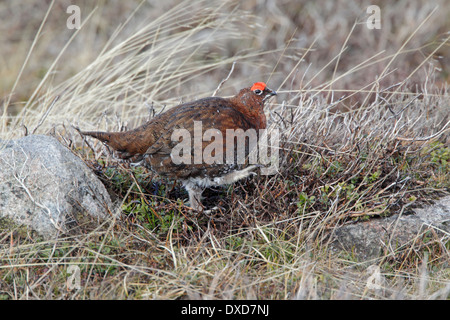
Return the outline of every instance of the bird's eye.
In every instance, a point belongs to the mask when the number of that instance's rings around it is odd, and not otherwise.
[[[257,95],[261,95],[263,91],[258,89],[257,89],[253,91],[255,92],[254,93]]]

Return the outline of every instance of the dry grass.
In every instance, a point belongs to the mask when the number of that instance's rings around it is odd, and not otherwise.
[[[164,8],[150,3],[123,4],[112,2],[94,9],[88,2],[80,2],[84,26],[78,33],[65,29],[65,2],[54,3],[40,33],[36,33],[48,8],[35,3],[36,16],[18,25],[8,18],[1,27],[9,31],[18,28],[22,33],[6,39],[9,45],[1,48],[5,62],[0,70],[2,97],[0,138],[15,138],[27,133],[54,134],[93,168],[111,192],[123,213],[120,219],[97,226],[81,226],[82,231],[51,240],[42,239],[25,229],[0,229],[0,298],[15,299],[41,298],[94,299],[117,298],[150,299],[252,299],[392,299],[445,299],[450,295],[448,236],[435,236],[374,263],[381,269],[380,288],[366,286],[375,269],[347,254],[330,252],[327,243],[329,231],[343,224],[397,213],[449,192],[449,97],[448,88],[449,8],[443,0],[431,4],[425,1],[388,3],[381,0],[382,30],[369,30],[365,25],[367,1],[337,1],[319,6],[312,2],[247,1],[243,4],[227,1],[166,1]],[[70,124],[87,129],[120,130],[140,124],[159,110],[176,105],[180,101],[212,95],[235,63],[235,68],[217,95],[229,95],[254,81],[266,81],[279,92],[278,100],[267,108],[270,124],[282,130],[280,173],[273,176],[261,176],[221,189],[208,191],[206,204],[221,203],[223,210],[212,215],[192,215],[178,199],[187,196],[176,183],[162,181],[141,169],[131,169],[115,161],[100,144],[85,145]],[[68,265],[81,267],[81,290],[67,291]],[[8,1],[1,4],[0,14],[8,17],[26,10]]]

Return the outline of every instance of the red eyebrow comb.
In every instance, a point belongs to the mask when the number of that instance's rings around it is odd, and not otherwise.
[[[256,84],[255,82],[251,88],[252,91],[259,89],[259,90],[264,91],[265,87],[266,89],[266,84],[263,82],[256,82]]]

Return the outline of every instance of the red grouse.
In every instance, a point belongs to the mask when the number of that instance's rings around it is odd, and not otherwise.
[[[238,135],[253,130],[258,137],[259,129],[266,129],[266,118],[264,112],[264,103],[277,92],[270,89],[262,82],[257,82],[251,87],[240,90],[238,94],[230,98],[210,97],[182,104],[172,108],[133,130],[122,132],[80,132],[81,134],[91,136],[102,141],[114,149],[120,158],[137,162],[147,167],[161,176],[181,180],[189,194],[190,207],[198,211],[204,210],[201,201],[201,194],[206,187],[230,184],[249,175],[257,167],[238,160],[240,151],[246,158],[251,150],[248,138],[243,145]]]

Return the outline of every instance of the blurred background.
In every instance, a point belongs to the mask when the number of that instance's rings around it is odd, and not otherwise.
[[[279,103],[302,90],[316,92],[332,102],[343,96],[349,97],[340,103],[344,109],[360,106],[368,96],[364,90],[370,90],[374,84],[382,89],[403,81],[408,91],[422,90],[426,79],[441,88],[449,82],[449,54],[450,6],[448,1],[338,1],[324,2],[297,0],[201,1],[168,0],[164,1],[73,1],[69,0],[20,2],[9,0],[0,2],[0,41],[0,96],[1,136],[21,134],[13,131],[19,126],[34,127],[46,112],[45,120],[36,132],[48,130],[64,120],[91,127],[102,126],[92,122],[103,114],[116,114],[132,126],[141,123],[148,109],[174,105],[181,101],[211,95],[232,69],[230,77],[217,94],[227,96],[256,81],[265,81],[280,92]],[[81,12],[81,30],[69,30],[66,25],[70,14],[66,12],[68,5],[78,5]],[[379,5],[381,15],[381,29],[368,29],[367,24],[369,5]]]

